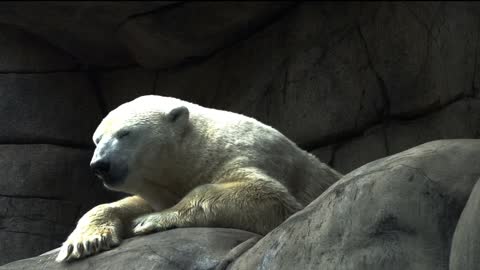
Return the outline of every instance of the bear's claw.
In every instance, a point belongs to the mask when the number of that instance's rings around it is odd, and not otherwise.
[[[152,215],[148,215],[143,217],[137,218],[134,222],[135,226],[134,224],[133,234],[136,235],[140,235],[152,233],[159,231],[161,231],[163,227],[161,226],[160,226],[158,218],[155,214]]]
[[[81,236],[72,235],[62,246],[60,250],[56,259],[57,262],[63,262],[88,256],[99,252],[104,250],[108,250],[115,246],[119,245],[120,241],[118,237],[114,235],[111,231],[107,233],[103,233],[99,235]]]

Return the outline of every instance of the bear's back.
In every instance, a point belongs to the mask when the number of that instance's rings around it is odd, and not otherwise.
[[[151,95],[138,98],[134,101],[141,104],[143,109],[150,107],[166,113],[179,106],[184,106],[189,109],[192,131],[189,139],[184,146],[186,163],[192,171],[202,172],[202,177],[209,178],[221,174],[219,171],[232,169],[231,166],[258,168],[274,179],[282,183],[301,204],[305,205],[320,195],[326,188],[339,179],[341,175],[321,162],[314,156],[300,148],[293,142],[276,129],[253,118],[245,115],[228,111],[210,108],[175,98]]]
[[[205,121],[212,121],[204,126],[209,128],[204,133],[215,133],[216,140],[209,140],[209,143],[215,144],[216,151],[223,152],[238,164],[239,160],[244,160],[244,166],[250,166],[259,168],[275,179],[282,183],[298,200],[304,206],[320,195],[323,191],[340,178],[340,174],[323,163],[314,156],[302,149],[276,129],[253,118],[244,115],[226,111],[201,107],[199,113]]]

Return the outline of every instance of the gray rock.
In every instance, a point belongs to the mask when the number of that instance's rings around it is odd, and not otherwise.
[[[258,119],[276,128],[302,146],[309,145],[331,140],[339,135],[360,130],[369,124],[378,120],[384,105],[381,92],[374,73],[369,67],[367,54],[357,29],[352,23],[358,11],[356,6],[332,5],[315,2],[309,2],[301,5],[289,14],[250,38],[220,52],[203,64],[169,73],[160,73],[157,85],[157,94],[171,95],[196,102],[206,106],[238,112]],[[323,15],[322,20],[318,19],[319,13]]]
[[[77,65],[71,57],[40,38],[17,27],[10,25],[0,24],[0,49],[2,53],[0,55],[0,72],[46,72],[54,70],[69,70],[75,68]]]
[[[471,90],[475,66],[475,52],[478,42],[478,13],[470,7],[470,3],[441,3],[435,2],[415,4],[396,2],[398,3],[379,3],[371,4],[377,11],[369,23],[363,24],[360,28],[368,48],[372,64],[384,84],[387,97],[390,101],[390,112],[395,115],[409,116],[418,115],[431,108],[440,106]]]
[[[450,257],[450,270],[471,270],[478,269],[480,262],[480,258],[478,255],[480,252],[480,218],[479,214],[480,208],[480,183],[478,180],[462,213],[460,218],[457,224],[452,242]]]
[[[89,162],[92,151],[69,148],[51,145],[44,145],[33,144],[29,145],[0,145],[0,209],[0,264],[37,255],[58,246],[63,241],[73,229],[80,216],[96,205],[121,198],[123,194],[117,194],[106,190],[98,179],[94,177],[89,168]]]
[[[164,68],[176,65],[193,59],[207,56],[218,50],[239,40],[266,24],[279,13],[291,6],[295,2],[287,1],[280,2],[188,2],[176,7],[131,18],[120,28],[120,36],[140,65],[149,68]]]
[[[24,145],[0,145],[0,179],[4,179],[0,182],[0,196],[18,197],[41,198],[56,200],[66,200],[80,204],[90,208],[99,203],[106,200],[113,193],[104,188],[100,180],[94,176],[89,167],[90,161],[93,151],[52,145],[40,144],[26,144]]]
[[[369,162],[388,155],[398,153],[414,146],[434,140],[456,138],[478,138],[480,131],[480,100],[471,98],[465,98],[446,106],[440,110],[409,120],[392,120],[387,123],[377,125],[367,131],[361,136],[350,139],[338,146],[334,152],[332,166],[339,171],[343,173],[347,173]]]
[[[480,100],[467,98],[451,104],[440,111],[434,112],[423,117],[416,118],[408,121],[400,121],[392,122],[386,129],[388,145],[390,153],[397,153],[413,146],[433,140],[455,138],[477,138],[480,133]]]
[[[157,72],[151,70],[147,70],[139,68],[130,68],[121,70],[105,72],[101,72],[99,78],[100,89],[101,89],[103,98],[104,98],[107,111],[110,111],[114,109],[118,106],[124,103],[132,100],[139,96],[151,94],[154,94]]]
[[[0,74],[0,110],[2,114],[0,121],[0,143],[39,143],[72,144],[76,145],[93,146],[91,137],[96,127],[102,119],[98,99],[90,83],[84,74],[72,72],[59,72],[61,73],[38,74]]]
[[[44,38],[56,46],[63,49],[84,63],[95,65],[108,66],[122,65],[134,63],[127,50],[121,43],[116,31],[120,24],[124,22],[129,17],[150,12],[177,2],[174,1],[146,1],[117,3],[109,1],[46,1],[42,2],[32,1],[19,2],[15,1],[4,1],[0,10],[0,22],[19,26]]]
[[[46,251],[59,246],[73,229],[80,214],[80,205],[67,201],[69,200],[52,199],[33,196],[4,196],[3,193],[0,197],[0,265],[17,260],[38,255]]]
[[[478,26],[473,19],[474,10],[465,4],[416,3],[409,5],[402,3],[372,3],[361,5],[330,3],[303,3],[299,6],[250,38],[222,51],[200,64],[166,72],[160,72],[156,89],[157,94],[171,95],[207,106],[239,112],[256,118],[277,128],[305,148],[333,142],[339,137],[346,137],[350,134],[357,134],[373,123],[378,123],[387,112],[411,119],[437,109],[471,92],[475,54],[475,39],[472,33],[476,33]],[[429,33],[418,19],[427,20],[433,34]],[[358,163],[353,163],[344,168],[353,169]],[[408,143],[408,147],[427,141]],[[377,157],[383,150],[379,149],[373,157]],[[391,31],[384,31],[385,26]]]
[[[427,143],[400,153],[369,163],[345,176],[304,209],[288,219],[235,261],[229,269],[366,269],[408,269],[429,270],[448,269],[450,249],[450,244],[457,221],[470,193],[480,174],[480,168],[477,163],[480,157],[480,140],[444,140]]]
[[[0,270],[21,269],[66,269],[79,270],[88,269],[105,270],[109,269],[124,270],[163,269],[167,270],[174,269],[182,270],[189,269],[213,269],[224,260],[229,258],[229,251],[246,241],[259,235],[239,230],[218,228],[183,228],[125,240],[120,246],[109,251],[71,263],[65,263],[59,264],[54,261],[58,250],[54,250],[41,256],[27,259],[1,266]]]
[[[388,155],[387,149],[388,149],[387,141],[385,137],[385,131],[383,126],[376,126],[368,130],[364,133],[362,137],[353,138],[353,139],[343,144],[337,148],[334,154],[334,161],[331,165],[341,173],[347,173],[371,161],[384,157]]]

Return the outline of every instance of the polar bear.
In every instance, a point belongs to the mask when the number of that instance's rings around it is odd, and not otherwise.
[[[119,245],[121,239],[178,227],[204,226],[236,228],[264,235],[294,213],[304,207],[340,178],[340,174],[300,148],[275,129],[247,116],[231,112],[208,108],[171,97],[151,95],[140,97],[121,105],[106,115],[92,136],[96,147],[90,165],[94,172],[108,189],[125,192],[134,195],[115,202],[96,206],[85,214],[79,221],[75,229],[63,244],[57,257],[58,262],[81,258]]]

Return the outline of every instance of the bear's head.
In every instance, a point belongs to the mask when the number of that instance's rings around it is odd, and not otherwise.
[[[155,176],[162,175],[162,169],[170,165],[189,123],[189,110],[175,99],[157,96],[144,96],[121,105],[109,113],[102,121],[93,134],[93,140],[96,146],[90,165],[95,174],[102,179],[105,186],[110,189],[130,193],[137,192],[143,181],[154,180],[149,178]]]

